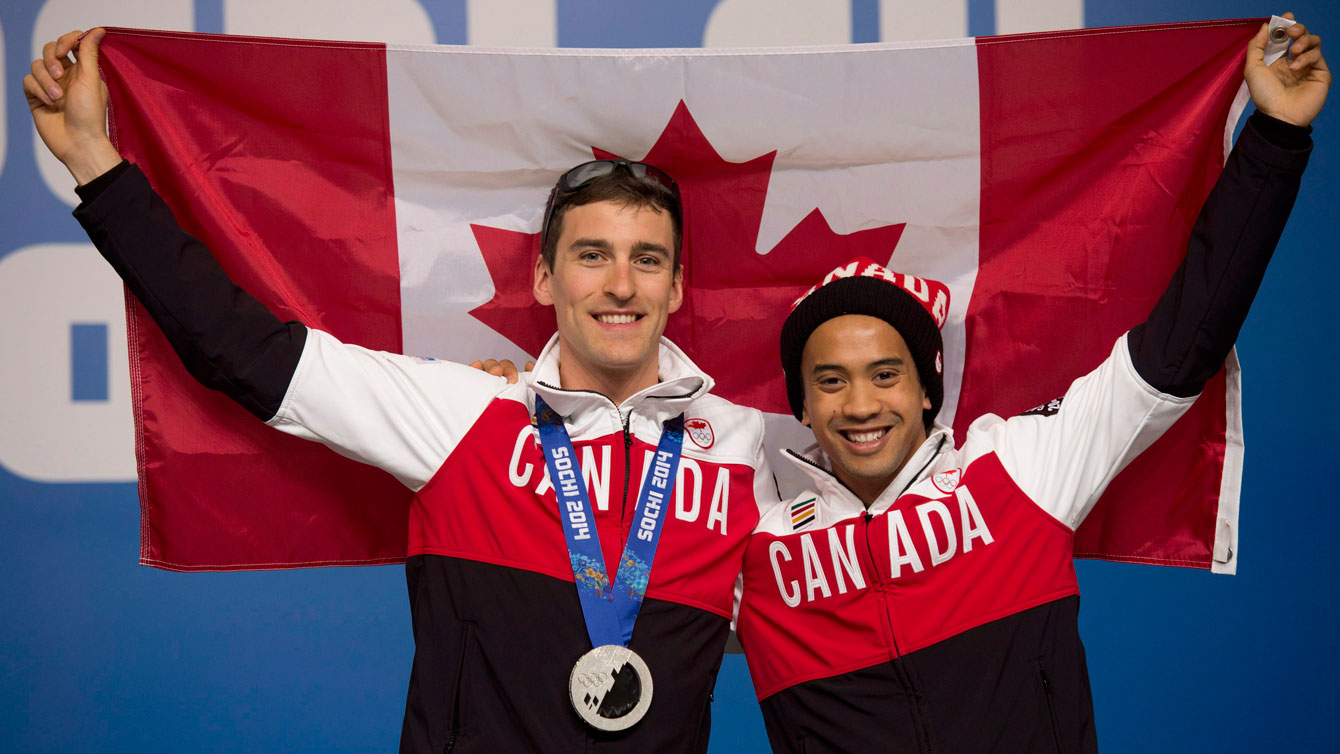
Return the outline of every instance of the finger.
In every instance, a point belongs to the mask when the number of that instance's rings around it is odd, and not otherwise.
[[[48,95],[37,81],[33,74],[28,74],[23,78],[24,91],[30,105],[30,109],[35,109],[39,106],[51,107],[53,103]]]
[[[36,91],[40,93],[40,98],[48,105],[53,105],[55,100],[62,96],[62,91],[58,84],[54,81],[42,60],[34,60],[31,67],[31,73],[25,77],[25,84],[31,76]]]
[[[1320,46],[1321,42],[1320,37],[1316,35],[1307,35],[1296,40],[1290,47],[1289,51],[1291,56],[1296,56],[1301,54],[1306,51]]]
[[[56,40],[57,55],[63,57],[69,53],[77,47],[80,39],[84,32],[81,30],[75,30],[62,35]]]
[[[43,49],[44,53],[43,58],[48,68],[57,79],[64,75],[65,67],[69,61],[67,56],[77,43],[78,37],[83,32],[75,31],[60,36],[57,40],[47,43]]]
[[[43,47],[42,56],[42,62],[46,70],[50,72],[51,76],[55,79],[61,78],[64,73],[64,67],[60,59],[63,55],[56,52],[58,44],[56,41],[46,43]]]
[[[509,384],[515,384],[518,380],[518,372],[514,363],[507,359],[504,359],[498,363],[500,375],[504,377]]]
[[[1290,45],[1289,54],[1296,54],[1295,50],[1302,38],[1307,36],[1305,27],[1300,23],[1286,29],[1286,32],[1291,39],[1296,40]],[[1301,50],[1296,51],[1301,53]]]
[[[1302,54],[1295,57],[1289,64],[1290,69],[1296,71],[1303,71],[1316,65],[1321,60],[1321,54],[1319,49],[1313,48]]]
[[[475,369],[482,370],[484,369],[482,362],[480,360],[476,360],[471,362],[468,366]]]
[[[1289,11],[1281,14],[1281,18],[1284,18],[1290,20],[1294,20],[1295,16],[1293,12]]]
[[[98,66],[99,46],[106,33],[106,29],[99,27],[90,31],[81,38],[79,42],[77,60],[80,71],[94,77],[98,76]]]
[[[1268,39],[1268,25],[1263,23],[1256,35],[1248,42],[1245,67],[1250,68],[1256,65],[1263,65],[1265,50]]]
[[[529,372],[533,371],[535,365],[535,361],[527,361],[525,365],[524,371]]]

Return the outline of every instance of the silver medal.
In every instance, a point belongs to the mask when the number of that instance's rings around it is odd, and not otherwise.
[[[599,730],[616,731],[627,729],[641,720],[650,705],[653,691],[651,674],[645,662],[630,649],[617,645],[604,645],[593,649],[582,656],[573,667],[569,683],[570,699],[574,708],[586,723]]]

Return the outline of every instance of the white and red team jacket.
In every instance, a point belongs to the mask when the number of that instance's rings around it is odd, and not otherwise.
[[[705,748],[710,694],[732,610],[733,593],[744,544],[765,506],[777,503],[775,483],[764,455],[762,414],[710,395],[712,381],[669,341],[660,341],[660,382],[616,405],[599,393],[558,389],[558,343],[555,335],[523,382],[513,385],[464,365],[372,351],[339,343],[327,333],[311,330],[288,391],[270,425],[389,471],[416,493],[410,512],[409,570],[416,639],[416,657],[403,741],[412,750],[440,751],[449,739],[463,752],[472,738],[480,749],[551,751],[582,751],[589,733],[567,702],[568,675],[577,657],[589,648],[557,505],[532,421],[536,393],[562,416],[578,454],[607,565],[615,569],[634,520],[633,509],[666,420],[684,412],[686,428],[680,465],[632,647],[650,664],[656,689],[649,717],[615,740],[622,751],[690,751]]]
[[[137,167],[125,163],[83,187],[77,216],[99,249],[158,323],[191,374],[282,431],[318,442],[391,473],[415,493],[410,513],[406,570],[415,644],[401,743],[402,752],[704,752],[708,745],[711,695],[727,638],[744,545],[765,507],[778,503],[775,483],[764,455],[762,414],[710,395],[712,381],[667,339],[659,344],[659,383],[616,405],[598,393],[559,389],[557,336],[540,354],[535,370],[516,386],[464,365],[363,349],[296,322],[284,323],[228,279],[204,246],[182,230]],[[653,672],[654,700],[642,722],[620,733],[599,733],[581,721],[567,699],[571,667],[591,646],[577,594],[556,501],[532,422],[536,393],[563,416],[584,474],[607,567],[614,573],[634,518],[637,496],[666,419],[684,412],[686,432],[674,491],[665,509],[662,534],[631,644]]]
[[[810,475],[815,487],[764,515],[746,549],[738,633],[776,750],[790,751],[865,751],[857,744],[888,728],[859,720],[890,713],[887,705],[873,704],[835,725],[854,738],[831,740],[822,724],[810,730],[804,719],[836,704],[851,705],[858,698],[845,687],[853,672],[901,660],[931,688],[946,678],[941,662],[970,665],[978,683],[1011,669],[990,669],[994,659],[953,651],[922,657],[918,652],[974,631],[1005,634],[1006,656],[1026,655],[1038,663],[1005,687],[1012,693],[1031,695],[1046,707],[1049,683],[1071,678],[1084,662],[1076,631],[1073,644],[1027,631],[1013,616],[1057,602],[1062,608],[1045,622],[1069,626],[1076,613],[1066,599],[1079,595],[1073,559],[1073,532],[1118,471],[1162,434],[1195,400],[1163,394],[1146,384],[1133,369],[1124,336],[1102,366],[1074,383],[1055,410],[1005,419],[990,414],[973,423],[957,449],[950,429],[938,424],[900,473],[869,509],[834,476],[817,445],[790,458]],[[1050,751],[1027,737],[959,725],[970,699],[907,704],[909,741],[927,738],[927,751]],[[834,698],[818,705],[810,699],[831,689]],[[915,680],[904,689],[910,698],[918,697]],[[900,751],[891,739],[879,751]],[[1018,721],[1003,720],[1003,727],[1022,727]]]
[[[1065,396],[1015,418],[988,415],[973,422],[957,448],[949,428],[938,425],[870,509],[836,479],[818,448],[790,457],[813,478],[814,488],[764,515],[746,548],[737,625],[772,746],[778,752],[889,752],[942,753],[1095,752],[1097,746],[1087,669],[1078,630],[1079,591],[1073,564],[1074,532],[1113,477],[1180,417],[1229,354],[1287,219],[1310,151],[1309,131],[1257,114],[1250,119],[1191,231],[1186,258],[1146,320],[1121,337],[1104,363],[1071,385]]]

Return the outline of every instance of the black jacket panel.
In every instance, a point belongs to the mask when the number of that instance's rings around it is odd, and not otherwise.
[[[1079,598],[1075,595],[991,622],[890,662],[837,676],[803,683],[769,697],[761,703],[773,751],[812,754],[817,752],[951,754],[1073,754],[1098,751],[1085,657],[1077,626]]]
[[[630,645],[646,662],[653,676],[653,700],[645,718],[630,729],[615,733],[599,733],[581,721],[568,700],[568,677],[575,661],[591,648],[575,586],[567,581],[522,570],[433,555],[409,557],[406,568],[416,648],[401,739],[401,753],[501,752],[706,752],[710,723],[710,699],[729,629],[726,618],[693,608],[653,599],[644,600]]]

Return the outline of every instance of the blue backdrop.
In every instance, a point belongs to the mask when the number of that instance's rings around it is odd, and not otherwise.
[[[114,5],[85,0],[6,0],[1,7],[0,116],[0,533],[0,750],[19,752],[387,751],[396,746],[412,650],[403,572],[397,567],[224,574],[174,574],[137,566],[139,512],[128,448],[131,426],[112,421],[113,441],[99,440],[109,412],[124,406],[116,311],[73,312],[89,298],[43,277],[57,251],[34,247],[85,241],[69,213],[70,180],[40,168],[19,80],[35,55],[34,42],[68,29],[98,23],[350,38],[358,12],[309,14],[318,4],[296,0],[125,0]],[[1330,715],[1337,708],[1337,603],[1329,534],[1340,529],[1326,469],[1334,456],[1325,419],[1337,360],[1332,342],[1340,231],[1333,174],[1340,142],[1340,104],[1333,103],[1317,124],[1317,147],[1292,222],[1238,345],[1244,371],[1247,443],[1239,575],[1081,562],[1082,616],[1102,745],[1105,752],[1335,751]],[[495,44],[513,32],[520,41],[577,46],[677,46],[767,40],[833,42],[835,34],[856,42],[915,36],[890,23],[894,13],[913,13],[911,0],[778,2],[771,14],[753,0],[559,0],[347,2],[381,23],[363,36],[398,41]],[[936,21],[913,26],[943,36],[1034,30],[1049,24],[1098,26],[1262,15],[1285,10],[1232,0],[964,0],[934,3]],[[715,693],[713,752],[765,751],[766,741],[743,659],[728,655]],[[1340,34],[1340,7],[1315,0],[1292,9],[1321,34]],[[67,336],[53,351],[23,335],[53,327]],[[31,394],[61,396],[55,408],[35,413]],[[276,72],[276,86],[302,86],[292,72]]]

